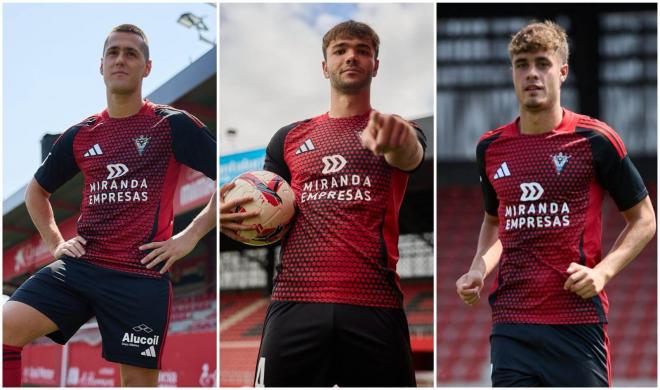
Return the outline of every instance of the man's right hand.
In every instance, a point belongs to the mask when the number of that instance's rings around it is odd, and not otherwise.
[[[67,256],[77,258],[83,256],[86,252],[84,247],[87,242],[82,236],[76,236],[71,239],[63,242],[56,246],[52,253],[55,259],[59,259],[63,256]]]
[[[480,271],[472,270],[461,276],[456,282],[457,293],[462,300],[467,304],[471,306],[478,302],[480,296],[480,292],[484,285],[484,276]]]
[[[238,231],[254,230],[256,226],[243,224],[241,222],[246,219],[259,215],[259,211],[243,212],[234,212],[236,207],[249,202],[253,201],[253,197],[247,197],[235,199],[225,203],[224,196],[228,191],[235,187],[235,183],[231,182],[222,186],[220,190],[220,224],[221,232],[231,238],[238,241],[244,242],[247,241],[237,234]]]

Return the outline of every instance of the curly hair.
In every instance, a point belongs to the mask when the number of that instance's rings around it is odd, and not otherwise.
[[[563,64],[568,63],[569,53],[569,48],[566,31],[556,23],[549,21],[544,22],[538,22],[529,24],[514,34],[508,46],[509,56],[511,60],[517,54],[529,52],[548,51],[557,53]]]

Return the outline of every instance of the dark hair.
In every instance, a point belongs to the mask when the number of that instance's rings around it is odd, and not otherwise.
[[[380,40],[375,31],[368,25],[364,23],[351,20],[349,20],[336,25],[327,32],[323,37],[322,44],[323,55],[326,59],[326,51],[331,42],[336,39],[343,37],[360,38],[366,38],[370,40],[375,51],[375,58],[378,58]]]
[[[150,60],[149,59],[149,53],[148,40],[145,33],[138,27],[132,24],[122,24],[113,28],[108,35],[104,43],[103,50],[104,55],[110,36],[113,32],[123,32],[132,33],[137,35],[142,38],[143,42],[141,46],[146,61]]]

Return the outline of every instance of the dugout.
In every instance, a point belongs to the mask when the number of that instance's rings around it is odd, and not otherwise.
[[[486,300],[469,309],[456,297],[455,282],[468,268],[476,249],[478,233],[483,217],[482,198],[475,158],[475,148],[480,135],[507,123],[517,117],[518,107],[514,93],[507,47],[512,34],[531,21],[553,20],[565,28],[569,37],[570,54],[568,80],[562,87],[562,105],[573,111],[603,120],[618,132],[625,143],[630,156],[642,175],[655,205],[657,173],[657,4],[538,4],[439,4],[437,8],[437,148],[438,152],[437,289],[437,381],[442,386],[490,386],[489,341],[491,312]],[[635,339],[641,337],[654,346],[657,340],[656,275],[657,267],[656,240],[652,240],[642,253],[606,287],[611,302],[608,331],[612,344],[614,386],[656,386],[657,348],[646,348]],[[607,252],[623,227],[622,218],[607,196],[603,209],[603,253]],[[487,292],[492,285],[492,276],[484,284]],[[653,291],[648,296],[641,291]]]

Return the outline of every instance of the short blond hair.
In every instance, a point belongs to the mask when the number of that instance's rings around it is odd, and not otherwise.
[[[569,50],[566,31],[556,23],[549,21],[544,22],[538,22],[529,24],[514,34],[508,46],[509,56],[511,60],[516,54],[541,51],[548,51],[557,53],[563,64],[568,64]]]

